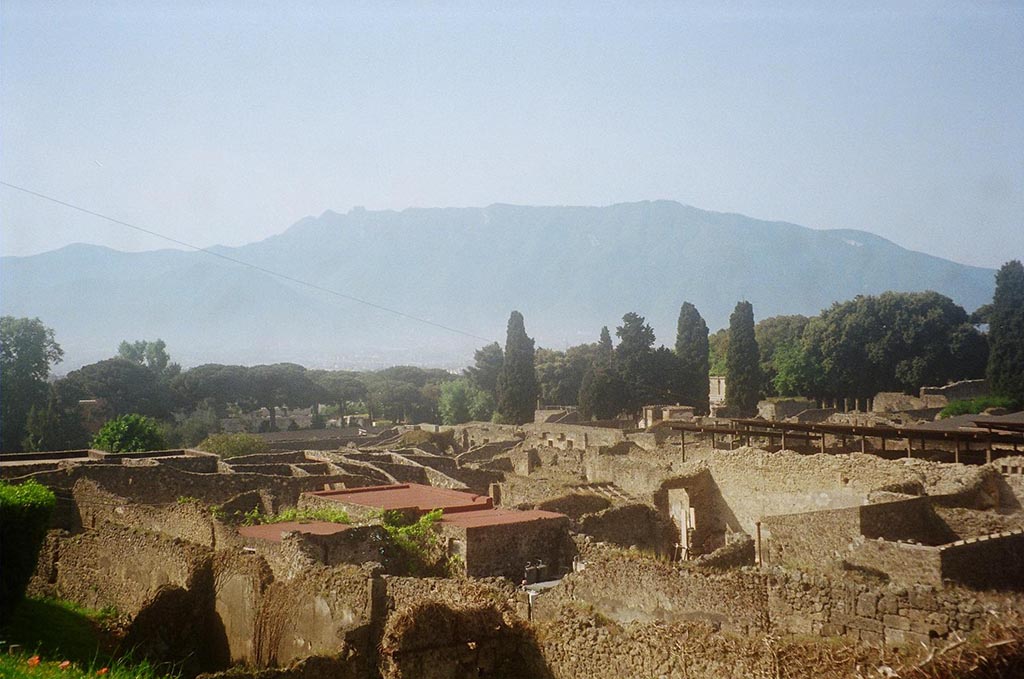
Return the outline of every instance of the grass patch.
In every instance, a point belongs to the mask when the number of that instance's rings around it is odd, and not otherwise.
[[[263,516],[261,522],[269,524],[285,522],[306,521],[321,521],[334,523],[347,524],[351,523],[349,515],[345,510],[326,507],[301,509],[291,508],[283,510],[277,514],[269,516]]]
[[[86,677],[106,677],[110,679],[155,679],[174,678],[179,675],[166,665],[154,665],[145,660],[135,661],[130,654],[118,653],[117,612],[111,609],[92,610],[63,600],[30,598],[21,601],[0,633],[0,677],[15,679],[60,677],[64,679],[78,679]],[[10,645],[18,645],[22,650],[12,653],[7,652]]]
[[[11,655],[0,655],[0,677],[8,679],[96,679],[101,677],[105,679],[176,679],[179,675],[164,671],[145,660],[135,663],[126,658],[107,664],[99,662],[79,663],[33,655],[19,653]]]
[[[1004,397],[992,396],[986,396],[973,399],[959,400],[953,401],[940,411],[939,418],[944,419],[949,417],[970,414],[978,414],[989,408],[1005,408],[1009,410],[1015,410],[1019,404],[1012,399]]]
[[[2,635],[6,642],[20,645],[24,648],[48,657],[59,657],[81,663],[90,663],[99,658],[109,660],[109,654],[104,655],[102,649],[102,630],[107,622],[111,622],[117,615],[112,611],[93,611],[65,601],[29,598],[22,601],[15,609]]]

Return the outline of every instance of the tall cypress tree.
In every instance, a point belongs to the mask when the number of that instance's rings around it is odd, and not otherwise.
[[[988,315],[989,325],[989,345],[990,349],[987,370],[991,390],[997,395],[1013,399],[1024,406],[1024,265],[1017,259],[1003,265],[996,276],[996,286],[993,301]]]
[[[609,368],[614,364],[614,349],[609,331],[607,326],[603,326],[601,330],[598,345],[597,356],[595,361],[600,367]]]
[[[738,409],[742,417],[755,415],[761,389],[762,379],[759,361],[759,348],[754,334],[755,330],[752,305],[748,302],[740,301],[730,317],[729,342],[726,359],[726,400],[729,405]]]
[[[534,340],[526,335],[523,316],[519,311],[513,311],[508,322],[506,343],[503,363],[497,379],[497,411],[502,420],[508,423],[521,424],[532,421],[539,391],[534,365]]]
[[[685,404],[693,406],[698,414],[707,414],[709,409],[709,332],[706,323],[694,305],[684,301],[679,313],[675,351],[680,361],[681,383]]]

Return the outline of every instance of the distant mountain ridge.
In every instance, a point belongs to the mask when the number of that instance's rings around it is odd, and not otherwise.
[[[399,211],[352,210],[302,219],[282,233],[238,248],[218,246],[213,251],[266,269],[487,338],[503,341],[508,311],[519,308],[539,345],[553,347],[595,341],[602,324],[613,328],[627,310],[646,316],[661,343],[674,343],[676,315],[683,300],[694,302],[713,330],[725,325],[737,299],[751,300],[757,318],[790,313],[815,314],[835,302],[888,290],[936,290],[971,310],[991,300],[995,270],[964,265],[900,247],[872,233],[853,230],[815,230],[784,222],[767,222],[735,214],[709,212],[670,201],[651,201],[598,207],[534,207],[497,204],[482,208],[415,208]],[[39,255],[0,259],[0,309],[7,315],[37,316],[54,329],[67,355],[62,371],[114,354],[121,339],[164,338],[174,358],[188,365],[211,361],[252,363],[290,360],[311,366],[368,367],[402,362],[454,366],[466,364],[481,340],[452,333],[306,287],[204,253],[169,250],[129,253],[78,243]]]

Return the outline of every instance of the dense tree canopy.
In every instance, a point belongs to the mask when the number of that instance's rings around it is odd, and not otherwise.
[[[803,333],[810,319],[801,315],[785,315],[765,318],[755,324],[755,334],[760,354],[760,363],[763,379],[763,387],[765,394],[771,396],[782,395],[775,386],[775,381],[778,371],[776,364],[777,357],[781,350],[787,359],[792,359],[794,347],[801,345]]]
[[[520,424],[532,421],[539,391],[534,366],[534,340],[527,336],[522,315],[519,311],[513,311],[508,322],[504,359],[497,381],[497,413],[504,422]]]
[[[180,364],[170,362],[170,357],[166,349],[166,344],[161,338],[154,341],[139,340],[131,343],[124,341],[120,344],[117,356],[146,367],[152,371],[162,380],[169,380],[181,372]]]
[[[1003,265],[996,277],[996,287],[992,304],[988,312],[990,354],[987,369],[987,375],[994,393],[1014,400],[1018,404],[1024,405],[1024,265],[1017,259]]]
[[[707,324],[694,305],[686,301],[681,307],[677,325],[675,352],[679,360],[681,397],[680,402],[694,407],[698,414],[707,414],[709,409],[709,336]]]
[[[440,388],[440,394],[438,408],[442,424],[451,425],[460,424],[471,421],[488,421],[493,413],[494,403],[490,394],[476,387],[470,379],[463,377],[443,384]]]
[[[743,416],[754,416],[761,395],[762,381],[759,359],[759,350],[755,334],[755,328],[752,305],[748,302],[742,300],[736,306],[730,318],[728,349],[726,359],[726,398],[729,406],[736,407]]]
[[[474,366],[465,369],[465,373],[478,388],[490,394],[496,398],[497,392],[497,381],[504,359],[504,353],[499,343],[495,342],[476,350],[474,357]]]
[[[168,418],[173,408],[172,394],[168,385],[160,381],[154,372],[137,363],[119,357],[104,360],[83,367],[68,374],[66,379],[76,384],[80,390],[90,398],[101,399],[108,410],[108,415],[114,417],[133,412],[156,418]]]
[[[626,386],[618,372],[611,367],[594,367],[587,371],[581,384],[578,401],[578,409],[581,416],[588,421],[593,418],[605,420],[614,418],[626,408]]]
[[[810,396],[868,398],[880,391],[903,391],[914,394],[924,385],[941,385],[953,380],[980,377],[984,372],[988,350],[985,338],[971,323],[965,310],[946,297],[935,292],[907,293],[886,292],[878,296],[859,296],[853,300],[836,304],[809,322],[803,336],[803,345],[813,382],[804,386],[803,392]]]
[[[2,392],[0,399],[0,451],[18,451],[22,449],[29,413],[34,408],[45,408],[48,392],[47,380],[51,367],[62,359],[63,351],[55,339],[53,330],[45,326],[39,319],[19,318],[5,316],[0,319],[0,388]]]

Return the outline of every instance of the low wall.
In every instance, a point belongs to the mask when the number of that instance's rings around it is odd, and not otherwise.
[[[40,562],[42,568],[53,568],[52,572],[38,574],[37,585],[48,584],[52,595],[95,609],[111,607],[126,615],[134,616],[150,602],[162,588],[171,587],[190,590],[210,572],[210,554],[208,550],[181,540],[171,539],[152,533],[105,524],[99,530],[89,531],[60,540],[53,559],[48,563]]]
[[[1024,589],[1024,531],[1017,530],[955,542],[941,547],[940,555],[942,573],[943,578],[973,587],[982,588],[1001,588]]]
[[[596,540],[623,547],[636,547],[641,550],[668,556],[673,552],[675,543],[679,541],[679,534],[671,521],[661,515],[651,506],[639,504],[633,504],[619,507],[612,507],[583,516],[574,523],[574,531],[591,536]]]
[[[1020,595],[977,592],[956,587],[911,586],[858,583],[844,577],[814,576],[775,568],[763,570],[746,569],[712,573],[693,567],[682,569],[648,559],[603,550],[586,554],[586,568],[563,579],[562,584],[539,597],[534,607],[535,619],[553,621],[565,604],[575,602],[619,623],[660,621],[668,624],[696,620],[712,623],[726,631],[748,634],[762,632],[822,636],[840,636],[871,643],[930,643],[956,632],[962,635],[979,628],[994,611],[1019,609],[1024,603]]]
[[[548,565],[549,573],[556,574],[568,568],[571,563],[574,552],[568,533],[569,519],[565,517],[537,519],[526,523],[490,525],[463,529],[442,523],[442,531],[447,535],[464,539],[466,575],[473,577],[505,576],[517,582],[523,578],[525,566],[528,561],[542,560]]]
[[[668,564],[626,554],[621,556],[587,556],[585,570],[565,577],[559,587],[539,597],[534,616],[542,620],[553,620],[562,605],[568,601],[584,602],[595,611],[619,623],[660,621],[668,623],[701,620],[720,625],[722,629],[743,633],[769,630],[766,591],[761,579],[754,573],[743,572],[724,574],[712,574],[690,570],[680,570]]]
[[[761,524],[763,559],[768,564],[811,570],[828,570],[848,556],[851,545],[864,541],[859,538],[882,538],[888,541],[913,541],[925,544],[937,544],[954,536],[941,530],[942,522],[931,509],[928,498],[923,496],[851,507],[763,517]],[[869,547],[856,561],[861,566],[873,548]],[[927,580],[938,584],[942,581]]]

